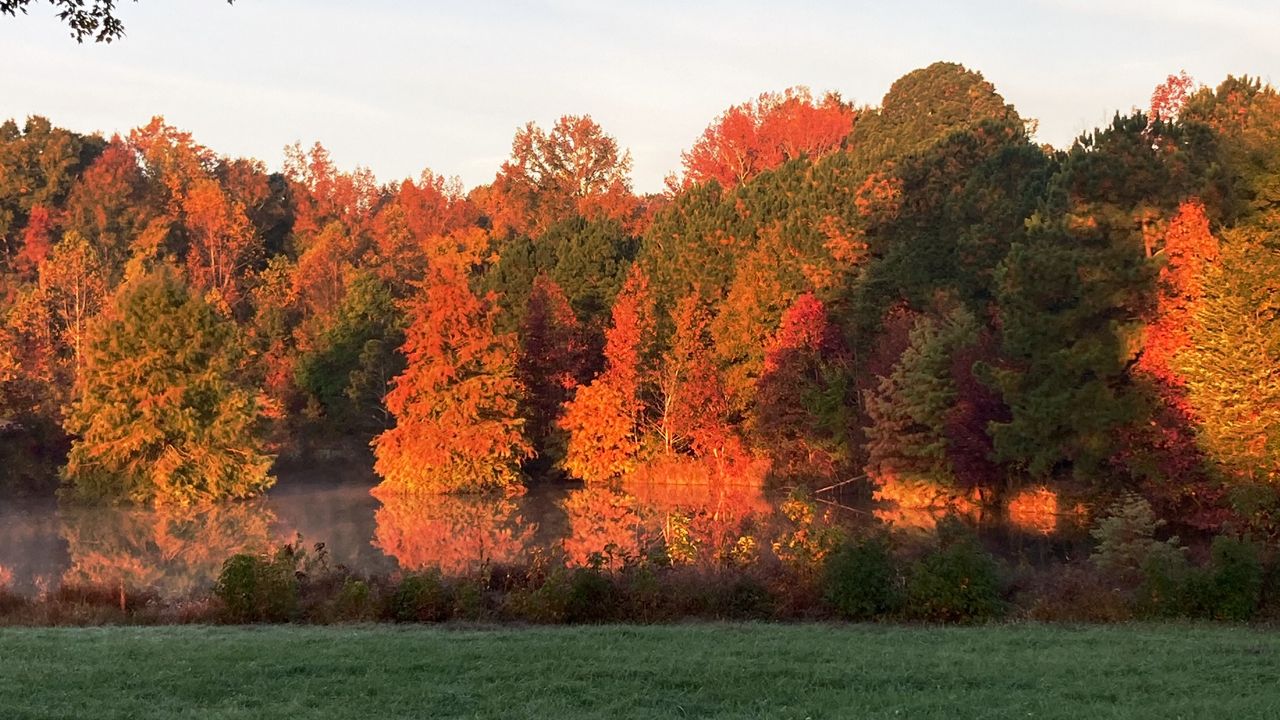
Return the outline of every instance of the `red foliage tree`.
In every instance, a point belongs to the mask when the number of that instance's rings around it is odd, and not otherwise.
[[[581,382],[586,350],[580,325],[561,287],[543,273],[535,278],[519,333],[522,349],[518,365],[518,376],[527,390],[525,404],[529,435],[535,447],[542,453],[550,451],[558,455],[560,441],[553,437],[564,404]]]
[[[33,277],[40,266],[48,258],[53,246],[56,224],[53,212],[43,205],[35,205],[30,211],[22,236],[22,245],[14,264],[21,274],[28,278]]]
[[[1151,97],[1149,116],[1150,122],[1163,121],[1172,121],[1177,119],[1195,87],[1195,82],[1184,70],[1175,75],[1169,75],[1166,80],[1156,87]]]
[[[729,108],[712,123],[689,151],[683,153],[684,178],[678,183],[669,179],[672,190],[713,179],[726,187],[733,187],[768,169],[802,156],[815,157],[840,148],[852,130],[857,111],[833,93],[815,101],[807,87],[794,87],[779,93],[764,93],[754,100]]]

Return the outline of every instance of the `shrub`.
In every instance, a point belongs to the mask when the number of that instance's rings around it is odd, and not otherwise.
[[[1195,569],[1188,562],[1182,549],[1158,543],[1150,547],[1151,551],[1144,560],[1141,569],[1142,579],[1137,591],[1136,612],[1140,615],[1152,617],[1176,617],[1190,614],[1191,585],[1198,580]]]
[[[947,518],[939,523],[939,546],[914,564],[907,585],[906,612],[913,619],[943,622],[971,622],[989,619],[998,616],[1002,610],[999,570],[995,559],[981,548],[975,536],[955,518]]]
[[[616,589],[610,579],[596,568],[579,568],[570,575],[567,596],[564,609],[564,619],[569,622],[597,622],[607,619],[613,614],[618,601]]]
[[[824,571],[824,595],[826,602],[842,616],[848,619],[865,620],[895,611],[900,604],[900,595],[897,585],[898,574],[886,540],[877,536],[860,542],[846,543],[828,559]]]
[[[766,619],[773,613],[774,599],[766,586],[752,575],[739,574],[728,583],[720,603],[722,612],[725,616],[736,619]]]
[[[234,555],[224,562],[215,586],[215,594],[222,602],[226,619],[231,622],[283,622],[292,618],[298,606],[298,583],[296,571],[296,556],[291,546],[286,546],[272,556],[242,553]]]
[[[396,622],[437,622],[448,619],[452,605],[452,598],[438,571],[405,575],[388,597],[387,606],[387,615]]]
[[[509,615],[526,621],[538,623],[559,623],[565,620],[571,587],[569,573],[565,568],[553,566],[545,570],[540,568],[531,573],[529,585],[511,589],[505,599],[505,607]]]
[[[335,619],[348,620],[355,620],[368,619],[373,613],[374,607],[371,589],[367,582],[354,578],[346,578],[333,600],[332,605],[332,615]]]
[[[1257,610],[1261,597],[1264,575],[1257,545],[1247,539],[1223,535],[1215,538],[1212,544],[1210,565],[1201,575],[1201,580],[1195,584],[1191,603],[1196,614],[1219,620],[1242,621],[1250,619]]]

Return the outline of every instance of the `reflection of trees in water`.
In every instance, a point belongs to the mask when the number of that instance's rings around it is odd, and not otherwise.
[[[489,495],[471,496],[449,495],[386,495],[378,495],[383,504],[376,512],[374,546],[397,560],[401,568],[414,570],[436,568],[447,574],[465,573],[487,562],[503,563],[516,561],[527,553],[536,525],[525,521],[514,498]]]
[[[270,528],[275,516],[262,500],[208,506],[192,509],[69,508],[61,512],[62,531],[72,561],[62,577],[63,584],[81,584],[155,590],[166,596],[185,595],[213,582],[226,559],[237,552],[269,550],[273,543]]]
[[[637,511],[637,502],[635,497],[619,489],[603,485],[592,485],[570,492],[562,506],[568,516],[568,533],[562,540],[567,563],[579,566],[591,564],[593,555],[599,554],[608,566],[615,566],[624,559],[641,555],[646,533],[643,520]]]
[[[615,547],[614,555],[638,555],[660,539],[683,560],[704,562],[721,559],[736,546],[741,538],[756,530],[774,510],[759,486],[716,483],[699,485],[625,482],[617,488],[590,487],[572,492],[564,505],[570,519],[570,533],[563,542],[569,563],[586,565],[594,552],[603,554],[611,544]]]
[[[1024,489],[1012,497],[1007,504],[1008,521],[1013,527],[1026,532],[1030,532],[1048,536],[1058,531],[1060,509],[1058,494],[1047,487],[1033,487]]]

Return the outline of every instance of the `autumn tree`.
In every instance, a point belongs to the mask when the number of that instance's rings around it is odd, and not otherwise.
[[[194,287],[209,294],[215,303],[230,308],[240,301],[245,269],[261,257],[262,249],[261,239],[249,221],[243,205],[229,198],[219,183],[211,178],[202,178],[193,182],[181,203],[188,235],[187,267],[189,276]]]
[[[112,138],[100,156],[87,168],[70,189],[63,221],[65,230],[77,232],[90,241],[102,258],[109,280],[115,282],[120,278],[129,257],[131,243],[145,228],[156,212],[143,175],[131,147],[117,136]]]
[[[19,248],[32,208],[43,208],[47,211],[62,207],[77,177],[101,152],[105,144],[100,137],[82,135],[54,126],[45,117],[31,116],[20,126],[11,119],[0,123],[0,252],[0,261],[5,269]]]
[[[241,380],[243,355],[236,327],[190,290],[171,270],[162,267],[124,288],[117,297],[113,313],[94,326],[89,337],[77,396],[69,410],[64,426],[74,439],[63,475],[76,494],[97,498],[184,505],[259,494],[274,482],[268,471],[273,459],[262,451],[256,390]]]
[[[1153,319],[1145,328],[1138,368],[1148,373],[1168,387],[1177,388],[1184,384],[1173,366],[1174,357],[1192,345],[1189,333],[1195,308],[1204,293],[1204,278],[1209,266],[1219,258],[1219,243],[1212,233],[1204,204],[1196,198],[1182,203],[1161,234],[1163,239],[1158,248],[1153,248],[1153,254],[1161,263],[1158,278],[1158,292],[1152,314]]]
[[[106,277],[96,250],[85,238],[71,232],[61,240],[53,250],[50,258],[41,265],[38,283],[38,297],[61,344],[71,356],[73,366],[78,374],[82,364],[85,340],[90,322],[102,307],[107,295]]]
[[[437,240],[427,275],[408,308],[408,324],[402,351],[407,363],[405,371],[394,379],[385,404],[395,419],[395,425],[374,438],[375,469],[383,479],[382,490],[394,493],[471,492],[514,489],[521,483],[520,464],[531,455],[518,405],[524,390],[517,377],[517,341],[513,334],[495,334],[493,327],[497,309],[492,297],[477,297],[468,285],[468,275],[484,242],[483,231],[468,231]]]
[[[849,434],[854,424],[851,408],[850,372],[840,337],[830,321],[825,305],[810,292],[796,298],[783,314],[776,331],[766,343],[763,371],[758,381],[749,421],[749,429],[755,445],[766,450],[773,459],[773,475],[798,480],[829,480],[848,465],[851,449]]]
[[[558,425],[569,434],[563,467],[572,475],[588,482],[603,481],[626,474],[635,468],[642,445],[646,387],[650,383],[654,326],[654,314],[647,276],[634,268],[614,303],[612,324],[606,335],[605,368],[590,384],[580,387],[565,407]]]
[[[730,419],[730,404],[714,361],[710,333],[711,316],[709,310],[700,300],[697,294],[691,294],[680,300],[672,312],[673,335],[670,346],[663,355],[657,382],[656,415],[653,424],[666,452],[687,451],[700,458],[733,459],[744,451]]]
[[[1151,97],[1148,115],[1150,121],[1154,123],[1158,121],[1171,122],[1177,120],[1195,87],[1195,82],[1184,70],[1175,75],[1170,75],[1155,88]]]
[[[565,403],[582,381],[586,365],[586,348],[581,327],[564,293],[556,283],[545,275],[539,275],[534,281],[519,333],[521,350],[517,368],[520,381],[527,390],[523,404],[529,436],[545,466],[553,465],[563,457],[564,439],[557,425]]]
[[[370,261],[398,296],[409,294],[411,283],[425,274],[427,259],[426,244],[429,238],[448,234],[475,223],[477,210],[465,199],[459,179],[447,179],[425,170],[417,181],[405,180],[379,209],[373,221],[371,255]]]
[[[668,181],[673,191],[713,179],[726,188],[731,188],[766,170],[798,157],[816,157],[840,148],[852,130],[856,111],[836,94],[830,93],[819,99],[814,98],[807,87],[794,87],[779,93],[764,93],[754,100],[730,107],[709,126],[691,149],[681,154],[685,174],[678,184],[673,177]]]
[[[1193,309],[1187,329],[1189,342],[1175,355],[1174,366],[1186,383],[1188,402],[1199,423],[1200,444],[1213,463],[1235,482],[1276,483],[1280,478],[1280,350],[1280,251],[1271,235],[1252,229],[1238,229],[1224,236],[1220,259],[1204,275],[1203,296]]]
[[[566,115],[558,119],[550,131],[545,131],[532,122],[518,130],[513,140],[511,159],[504,163],[493,184],[477,198],[496,230],[539,235],[555,222],[577,215],[589,218],[605,217],[620,221],[629,220],[635,205],[630,186],[631,156],[589,116]]]

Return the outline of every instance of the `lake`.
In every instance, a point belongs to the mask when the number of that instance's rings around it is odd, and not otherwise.
[[[617,488],[545,483],[514,497],[439,496],[383,502],[369,494],[377,479],[370,471],[318,470],[282,473],[279,483],[263,498],[195,510],[60,505],[52,498],[0,500],[0,581],[23,593],[36,593],[70,582],[151,589],[171,598],[209,587],[226,558],[239,551],[272,549],[301,536],[306,548],[322,542],[329,561],[369,575],[438,567],[446,573],[463,573],[487,563],[525,562],[537,554],[564,558],[569,564],[618,564],[622,557],[653,553],[667,547],[680,561],[703,564],[750,562],[795,525],[786,517],[786,494],[753,486],[621,485]],[[1087,552],[1087,533],[1073,517],[1047,514],[1023,518],[1006,514],[970,519],[988,548],[1008,562],[1040,565],[1075,558]],[[889,525],[896,532],[927,542],[937,514],[900,511],[860,501],[820,496],[815,521],[819,527],[842,526],[855,530]]]

